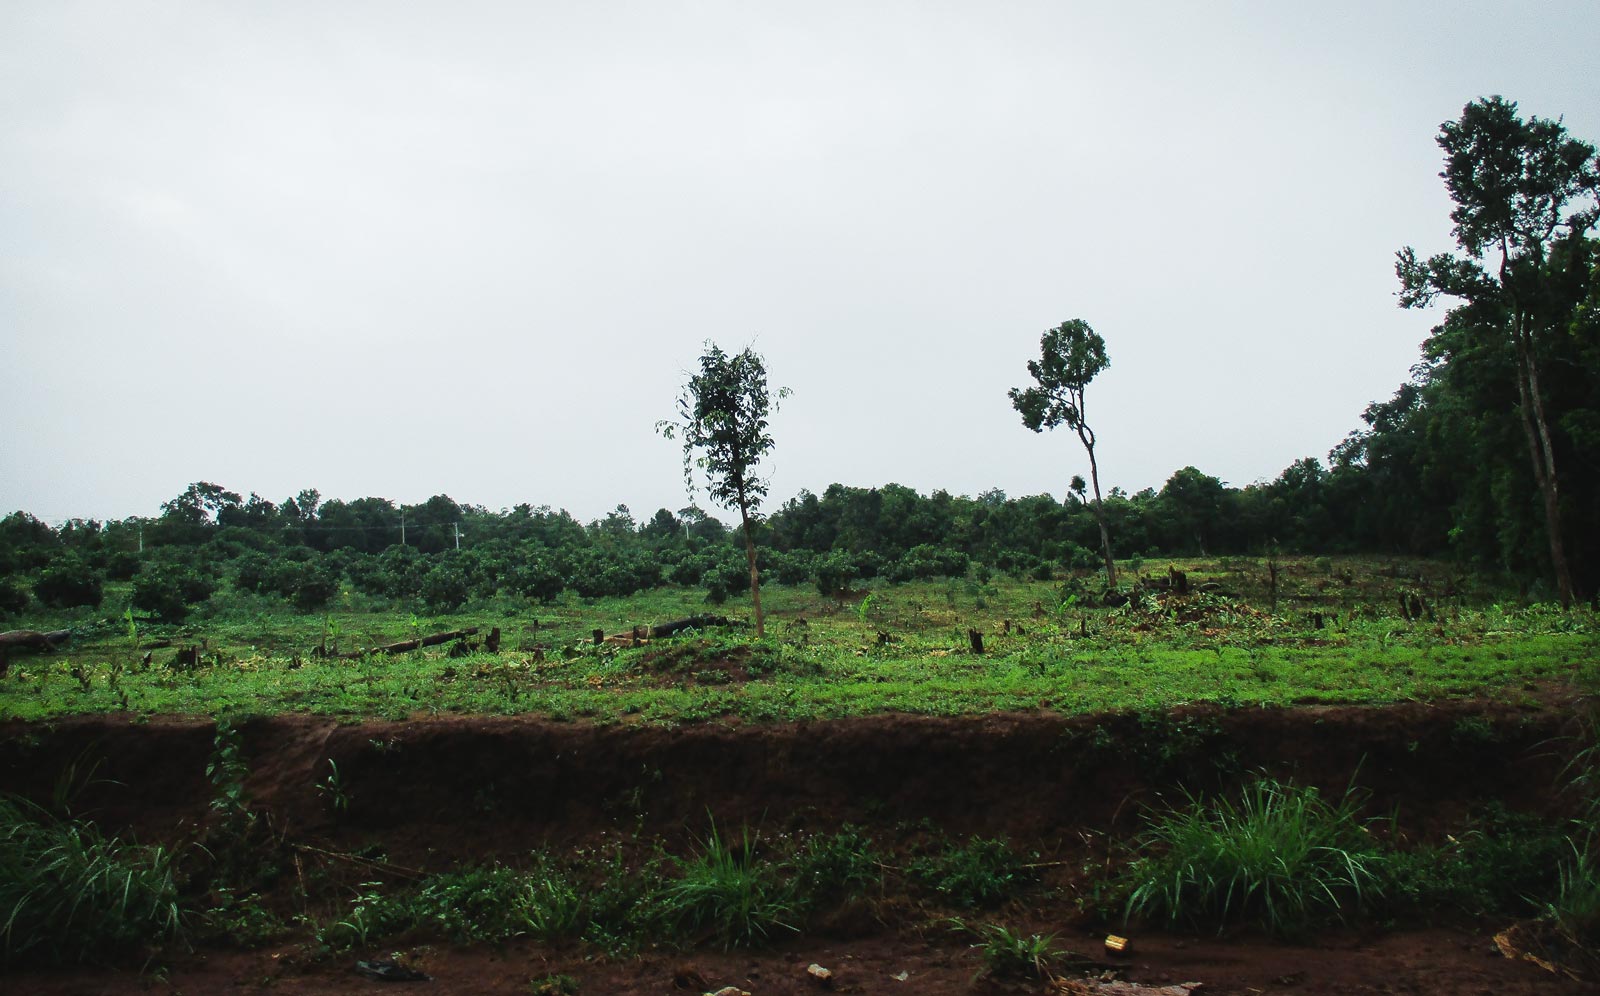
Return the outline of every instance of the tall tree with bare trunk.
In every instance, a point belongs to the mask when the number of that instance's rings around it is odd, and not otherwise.
[[[1099,527],[1108,585],[1116,586],[1116,571],[1102,498],[1095,452],[1097,437],[1086,421],[1085,391],[1088,383],[1110,365],[1103,339],[1082,319],[1073,319],[1046,331],[1041,338],[1041,359],[1028,362],[1028,370],[1037,383],[1032,387],[1010,389],[1009,396],[1014,408],[1021,414],[1024,425],[1035,432],[1065,424],[1077,434],[1088,455],[1094,499],[1090,506]]]
[[[1515,383],[1518,409],[1535,483],[1541,498],[1551,566],[1560,600],[1569,607],[1578,597],[1566,551],[1560,476],[1545,392],[1541,387],[1542,367],[1553,337],[1567,334],[1579,303],[1566,289],[1577,284],[1563,271],[1587,256],[1577,251],[1600,218],[1600,160],[1593,145],[1570,137],[1559,121],[1519,116],[1516,103],[1495,95],[1466,105],[1459,120],[1444,123],[1436,140],[1447,158],[1442,174],[1455,205],[1450,215],[1460,253],[1443,253],[1421,260],[1409,246],[1396,253],[1402,307],[1426,307],[1442,294],[1465,302],[1451,313],[1457,325],[1474,331],[1467,341],[1471,348],[1507,351]]]
[[[685,481],[692,494],[695,467],[703,471],[709,496],[722,507],[739,509],[745,542],[758,639],[764,637],[764,620],[753,528],[759,505],[767,493],[767,483],[755,473],[760,460],[774,445],[767,426],[771,405],[764,359],[749,347],[731,356],[709,341],[697,374],[692,374],[678,401],[678,419],[657,422],[657,431],[670,440],[682,433]],[[788,389],[779,389],[778,399],[788,396]]]

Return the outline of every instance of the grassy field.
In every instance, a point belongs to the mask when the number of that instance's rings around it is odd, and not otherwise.
[[[354,752],[324,745],[309,768],[259,742],[247,757],[240,726],[219,724],[205,770],[212,797],[173,845],[136,846],[59,807],[0,796],[0,863],[20,871],[0,907],[14,911],[0,938],[0,967],[126,960],[196,942],[210,951],[275,947],[273,955],[237,956],[217,971],[274,973],[282,945],[294,943],[296,969],[348,980],[348,956],[383,949],[432,972],[500,979],[508,963],[468,967],[440,946],[522,945],[547,972],[603,973],[642,952],[749,948],[849,927],[926,976],[940,958],[1001,979],[1080,969],[1070,931],[1180,930],[1246,925],[1274,936],[1304,938],[1332,923],[1435,924],[1442,915],[1517,919],[1560,964],[1589,964],[1600,934],[1594,831],[1597,750],[1583,745],[1562,772],[1564,808],[1525,814],[1479,797],[1472,778],[1448,778],[1465,800],[1450,825],[1403,827],[1399,810],[1367,812],[1357,788],[1338,795],[1253,770],[1204,794],[1149,795],[1116,825],[1132,787],[1113,781],[1109,825],[1094,823],[1090,795],[1074,795],[1066,821],[1016,822],[1014,806],[975,806],[1006,824],[947,832],[948,800],[915,812],[874,804],[883,786],[859,785],[864,822],[828,823],[806,802],[795,829],[763,815],[760,825],[713,818],[719,783],[687,766],[675,791],[705,804],[703,825],[649,831],[643,791],[571,806],[568,836],[540,845],[549,814],[536,788],[516,811],[495,807],[494,772],[451,760],[450,745],[363,765],[361,759],[390,747],[353,729]],[[61,653],[15,657],[0,684],[0,717],[42,721],[85,712],[222,717],[310,712],[352,720],[458,714],[521,715],[604,724],[762,722],[898,713],[949,715],[1024,710],[1155,713],[1190,702],[1246,707],[1483,697],[1544,706],[1556,691],[1600,688],[1595,613],[1527,604],[1431,562],[1322,559],[1126,562],[1143,593],[1128,604],[1101,605],[1091,578],[1037,582],[994,576],[865,587],[835,599],[810,588],[768,587],[768,638],[755,640],[745,599],[708,607],[700,590],[661,589],[630,599],[485,602],[437,619],[347,594],[329,615],[296,615],[278,600],[221,592],[181,629],[120,617],[127,593],[114,591],[98,612],[25,620],[33,629],[70,628],[74,636]],[[426,836],[427,862],[389,865],[391,847],[421,847],[411,811],[374,821],[361,807],[418,796],[435,760],[449,782],[489,779],[460,817],[460,840]],[[502,630],[500,651],[452,653],[449,643],[390,656],[361,649],[467,627]],[[592,638],[709,611],[733,623],[641,644]],[[97,762],[24,753],[23,771],[61,766],[56,795]],[[488,860],[479,824],[505,823],[526,856]],[[294,808],[297,791],[325,810],[321,825]],[[276,793],[277,810],[246,794],[247,783]],[[847,788],[827,793],[828,810],[858,801]],[[1185,572],[1188,593],[1164,592],[1176,570]],[[1157,779],[1179,777],[1128,750]],[[553,982],[533,977],[529,991],[567,991]],[[665,741],[725,732],[674,730]],[[112,794],[124,783],[106,776],[94,784]],[[762,972],[792,969],[772,953]],[[948,951],[928,955],[928,937],[942,938]],[[1328,736],[1310,717],[1303,736]],[[763,798],[739,803],[775,815]],[[1195,770],[1222,770],[1206,755]]]
[[[696,722],[724,717],[770,721],[894,712],[949,714],[1039,709],[1075,712],[1158,709],[1195,701],[1240,705],[1367,703],[1477,695],[1528,697],[1544,682],[1589,684],[1596,675],[1596,618],[1592,612],[1510,604],[1437,563],[1318,558],[1279,561],[1275,586],[1266,561],[1234,559],[1125,564],[1156,580],[1185,570],[1190,591],[1112,608],[1096,606],[1088,581],[1026,582],[998,576],[864,587],[841,599],[825,597],[810,588],[768,587],[768,638],[757,642],[748,626],[748,598],[708,607],[700,590],[661,589],[629,599],[581,599],[570,594],[549,605],[504,600],[470,605],[459,615],[431,618],[343,595],[337,612],[295,616],[280,600],[224,594],[182,628],[152,626],[112,615],[123,596],[114,590],[98,612],[26,622],[35,628],[72,627],[75,640],[60,654],[17,658],[0,686],[0,716],[28,719],[92,712],[211,715],[288,712],[391,718],[444,713],[525,714],[594,721]],[[344,653],[469,625],[503,630],[501,651],[450,657],[444,645],[401,655],[324,659],[311,652],[323,644]],[[595,628],[610,633],[707,611],[728,615],[736,624],[634,646],[592,641]],[[182,668],[173,663],[181,646],[200,646],[199,665]],[[971,630],[982,633],[984,653],[973,652]]]

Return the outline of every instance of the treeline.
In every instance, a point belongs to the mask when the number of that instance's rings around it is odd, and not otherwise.
[[[499,596],[548,601],[569,590],[580,596],[626,595],[665,584],[703,588],[714,603],[744,591],[747,573],[741,541],[721,521],[694,507],[660,510],[641,522],[624,506],[587,524],[560,510],[523,504],[498,513],[441,495],[411,506],[371,497],[342,502],[309,489],[278,503],[201,481],[163,505],[159,517],[103,522],[75,519],[55,528],[21,511],[0,520],[0,610],[18,614],[34,601],[54,607],[100,605],[107,581],[131,581],[133,607],[140,613],[176,621],[224,587],[279,598],[300,611],[322,611],[346,592],[433,612],[452,612],[469,601]],[[758,523],[758,548],[763,577],[782,584],[810,584],[831,595],[873,577],[887,583],[998,572],[1041,580],[1094,572],[1099,566],[1096,519],[1078,495],[1010,497],[995,489],[975,497],[919,492],[896,484],[867,489],[834,484],[820,494],[801,492]],[[1449,548],[1445,532],[1397,529],[1393,520],[1371,512],[1388,466],[1345,459],[1331,469],[1308,457],[1270,481],[1236,489],[1192,467],[1177,471],[1161,489],[1128,494],[1114,489],[1104,502],[1119,556],[1366,552],[1440,554]],[[1360,438],[1366,451],[1379,447],[1376,429]]]

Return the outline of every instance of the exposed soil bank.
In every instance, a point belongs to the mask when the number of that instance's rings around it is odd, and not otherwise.
[[[342,851],[378,845],[390,862],[426,870],[523,854],[537,845],[571,846],[622,830],[679,842],[704,833],[709,813],[723,826],[748,825],[769,832],[831,829],[849,821],[888,843],[934,828],[954,834],[998,835],[1074,867],[1087,854],[1142,827],[1141,809],[1182,786],[1209,791],[1261,771],[1339,792],[1352,782],[1368,794],[1371,813],[1397,814],[1400,831],[1417,840],[1449,831],[1473,808],[1495,800],[1514,810],[1559,814],[1561,770],[1577,732],[1574,704],[1549,695],[1537,707],[1478,702],[1261,710],[1185,709],[1163,715],[883,717],[784,725],[595,726],[519,718],[448,717],[350,725],[311,717],[260,718],[241,725],[250,801],[288,838]],[[815,991],[803,973],[809,961],[832,962],[844,991],[932,994],[991,990],[996,983],[972,981],[981,964],[962,938],[901,926],[865,936],[796,939],[759,953],[654,955],[603,965],[584,960],[585,952],[526,945],[428,953],[432,992],[528,992],[528,979],[558,971],[576,976],[587,993],[672,993],[675,968],[691,961],[715,989],[732,983],[759,995]],[[1381,936],[1342,932],[1301,948],[1249,937],[1140,936],[1125,975],[1146,982],[1204,981],[1206,993],[1587,992],[1599,990],[1489,955],[1492,924]],[[74,810],[145,841],[176,839],[205,818],[213,790],[204,771],[214,749],[215,726],[207,720],[101,717],[0,725],[0,790],[49,801],[69,768],[75,772]],[[383,989],[349,972],[354,956],[309,965],[289,950],[177,956],[169,986],[187,992],[272,991],[316,994]],[[133,972],[28,972],[16,992],[133,992],[148,984]],[[1071,905],[1010,910],[1034,929],[1057,930],[1064,946],[1086,951],[1096,943]],[[336,810],[326,789],[332,760],[348,807]]]
[[[1049,843],[1083,828],[1114,833],[1137,825],[1140,806],[1181,785],[1205,790],[1259,771],[1340,792],[1352,782],[1371,794],[1373,812],[1400,812],[1402,825],[1416,834],[1449,824],[1467,808],[1494,798],[1514,809],[1548,811],[1574,728],[1573,711],[1557,702],[1531,709],[1481,701],[1377,707],[1312,707],[1272,710],[1183,709],[1169,714],[1078,717],[1027,715],[944,717],[890,716],[782,725],[597,726],[515,717],[450,717],[346,724],[304,716],[260,718],[242,724],[248,796],[290,834],[343,839],[380,838],[398,845],[425,838],[436,862],[581,840],[618,823],[668,837],[704,828],[708,811],[721,823],[784,830],[830,828],[846,822],[878,827],[926,821],[952,833],[1004,834],[1021,843]],[[208,720],[89,717],[0,726],[0,790],[47,801],[71,765],[80,781],[74,807],[113,829],[133,829],[144,841],[170,837],[180,822],[202,818],[212,792],[205,773],[216,730]],[[350,805],[337,813],[319,788],[333,770]]]

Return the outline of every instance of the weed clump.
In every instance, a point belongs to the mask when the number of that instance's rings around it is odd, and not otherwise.
[[[187,916],[179,901],[174,852],[160,847],[140,847],[101,834],[92,824],[76,820],[61,820],[23,801],[0,797],[0,933],[0,965],[103,963],[143,947],[174,939],[184,932]]]
[[[1022,858],[1003,838],[974,837],[961,845],[947,844],[939,853],[916,858],[906,866],[910,877],[958,908],[981,908],[993,906],[1011,894],[1030,875]]]
[[[1237,800],[1190,797],[1186,805],[1154,817],[1148,830],[1136,839],[1136,846],[1152,853],[1135,861],[1129,869],[1128,916],[1161,917],[1169,922],[1210,923],[1255,922],[1277,935],[1290,935],[1315,922],[1361,906],[1379,886],[1376,849],[1358,816],[1356,798],[1349,792],[1331,802],[1314,788],[1297,786],[1262,777],[1247,785]]]
[[[791,876],[801,904],[809,909],[826,903],[847,901],[881,887],[883,875],[881,860],[873,842],[860,828],[847,824],[834,834],[813,836],[798,844],[791,859]]]
[[[678,861],[680,878],[666,887],[662,900],[668,921],[688,931],[708,931],[726,947],[750,947],[766,941],[775,930],[796,930],[790,922],[794,909],[790,890],[776,878],[774,866],[758,860],[756,836],[746,829],[738,841],[725,841],[713,823],[697,855]]]

